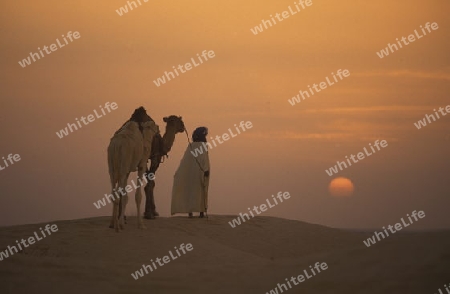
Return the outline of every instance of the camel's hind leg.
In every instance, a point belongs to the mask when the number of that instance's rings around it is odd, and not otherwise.
[[[127,175],[121,176],[119,180],[119,191],[123,191],[120,195],[120,201],[118,201],[117,210],[118,210],[117,214],[118,218],[118,224],[120,229],[123,230],[124,228],[124,216],[127,203],[127,193],[125,189],[125,188],[127,184],[128,174]],[[119,213],[119,204],[121,209],[121,212],[119,216]],[[121,194],[124,193],[125,195]]]
[[[119,205],[119,215],[118,213],[119,219],[122,214],[124,219],[124,224],[127,224],[126,214],[124,210],[123,212],[123,208],[126,208],[128,203],[128,195],[123,195],[121,199],[121,201]]]
[[[141,207],[141,202],[142,198],[141,189],[142,187],[139,185],[135,193],[135,198],[137,209],[138,228],[141,229],[146,229],[145,225],[144,225],[140,207]],[[138,180],[141,180],[143,177],[144,173],[146,169],[146,165],[145,167],[140,166],[138,169]]]
[[[117,230],[117,222],[114,221],[117,220],[117,219],[119,215],[119,209],[118,211],[119,206],[117,201],[120,201],[120,199],[121,198],[115,197],[120,195],[116,194],[118,195],[115,194],[117,190],[117,186],[113,179],[111,179],[112,191],[111,195],[113,195],[113,201],[112,210],[112,214],[110,223],[109,228],[113,228]],[[117,207],[117,212],[116,210]]]
[[[114,220],[115,216],[117,219],[118,215],[118,211],[116,216],[115,214],[115,207],[114,203],[116,199],[114,192],[115,193],[116,191],[114,187],[112,190],[113,199],[112,212],[111,220],[110,223],[109,228],[114,228]]]
[[[118,218],[119,212],[120,198],[116,199],[115,197],[113,204],[113,226],[116,232],[119,232],[119,220]]]

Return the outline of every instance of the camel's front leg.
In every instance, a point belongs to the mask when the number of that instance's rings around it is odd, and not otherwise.
[[[140,229],[144,229],[146,228],[143,222],[143,221],[140,208],[142,197],[141,190],[141,186],[139,186],[136,190],[135,194],[135,198],[137,209],[138,228]],[[138,172],[138,179],[142,179],[143,176],[145,171],[145,167],[139,167]]]
[[[148,179],[148,183],[146,185],[144,189],[146,197],[144,217],[147,219],[155,219],[155,216],[160,216],[156,214],[154,200],[154,190],[155,184],[154,179],[152,180]]]
[[[121,212],[119,214],[119,224],[121,229],[124,229],[124,226],[126,223],[125,219],[126,215],[126,209],[128,202],[128,194],[127,194],[121,197],[121,203],[119,207],[119,209]]]

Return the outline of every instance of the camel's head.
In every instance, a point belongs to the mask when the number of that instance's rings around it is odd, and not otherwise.
[[[181,133],[185,131],[185,126],[181,116],[180,116],[170,115],[172,116],[165,117],[164,116],[163,121],[167,123],[167,126],[173,127],[176,131],[176,133]]]

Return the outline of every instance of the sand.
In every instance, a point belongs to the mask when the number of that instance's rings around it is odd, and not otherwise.
[[[266,293],[292,276],[297,276],[315,262],[327,262],[328,269],[283,293],[436,293],[437,289],[450,282],[450,231],[416,233],[400,232],[368,248],[361,242],[374,233],[351,232],[302,222],[270,217],[257,217],[235,228],[231,228],[228,223],[234,217],[211,215],[208,221],[204,219],[179,217],[145,220],[147,230],[137,230],[136,218],[130,217],[126,229],[118,234],[108,227],[110,218],[104,217],[66,221],[50,222],[58,225],[59,231],[0,262],[0,293],[231,293]],[[182,243],[192,243],[193,250],[137,280],[130,275],[156,257],[162,257]],[[15,240],[30,237],[46,223],[1,228],[0,250],[15,244]]]

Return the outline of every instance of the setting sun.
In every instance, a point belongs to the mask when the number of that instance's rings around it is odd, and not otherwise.
[[[354,190],[354,186],[352,182],[348,179],[343,177],[339,177],[332,180],[329,185],[329,191],[332,196],[339,197],[348,197],[352,195]]]

